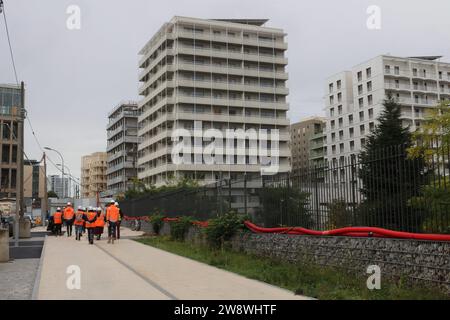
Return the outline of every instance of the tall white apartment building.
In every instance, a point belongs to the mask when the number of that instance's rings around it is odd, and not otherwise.
[[[356,155],[365,144],[366,138],[377,123],[377,119],[383,109],[382,102],[389,94],[396,99],[401,106],[403,126],[416,130],[424,119],[425,109],[434,107],[441,101],[450,99],[450,63],[439,62],[440,56],[411,57],[405,58],[386,55],[381,55],[354,67],[349,71],[345,71],[329,77],[326,81],[325,107],[327,118],[326,130],[327,160],[336,162],[342,160],[344,156]]]
[[[265,129],[269,130],[278,129],[280,133],[279,152],[280,172],[289,172],[289,121],[287,117],[288,105],[286,98],[288,94],[286,66],[288,62],[285,54],[287,47],[283,30],[263,26],[268,20],[238,20],[234,19],[214,20],[180,17],[173,17],[170,22],[165,23],[140,52],[141,57],[139,65],[141,69],[139,80],[141,84],[139,92],[143,99],[137,104],[140,112],[138,134],[139,138],[138,155],[139,179],[146,183],[161,185],[172,179],[189,178],[205,183],[224,178],[238,179],[243,177],[244,173],[248,176],[260,176],[261,163],[251,164],[247,158],[245,164],[193,164],[175,164],[172,160],[171,152],[173,145],[171,135],[174,129],[186,129],[192,132],[194,128],[194,121],[201,121],[203,130],[214,128],[224,133],[226,129]],[[193,160],[199,151],[193,148],[191,155]],[[249,150],[247,142],[245,148]]]

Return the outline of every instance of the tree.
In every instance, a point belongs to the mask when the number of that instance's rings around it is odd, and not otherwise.
[[[360,224],[413,231],[418,228],[420,217],[419,213],[408,205],[408,199],[419,195],[423,174],[424,162],[422,157],[412,158],[408,157],[407,149],[411,147],[411,134],[408,129],[402,126],[400,107],[392,97],[388,96],[383,103],[384,109],[378,119],[378,124],[373,131],[367,138],[367,142],[359,156],[361,165],[358,175],[362,182],[361,191],[365,199],[359,210]]]
[[[58,198],[58,196],[54,191],[50,190],[47,194],[48,198]]]

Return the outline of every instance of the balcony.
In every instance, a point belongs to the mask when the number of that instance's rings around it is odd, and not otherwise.
[[[401,84],[389,83],[385,83],[385,89],[392,90],[405,91],[409,91],[411,90],[411,86],[408,84]]]
[[[126,143],[131,143],[136,144],[138,143],[138,139],[137,136],[125,136],[123,137],[122,137],[113,142],[112,141],[108,141],[107,150],[107,152],[109,152],[120,145]]]

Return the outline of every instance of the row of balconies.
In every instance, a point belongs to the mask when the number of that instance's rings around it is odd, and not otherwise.
[[[123,136],[118,139],[114,141],[108,141],[107,148],[107,152],[109,152],[120,145],[124,143],[138,143],[138,139],[137,136]]]
[[[139,111],[122,111],[118,116],[114,118],[110,118],[107,127],[108,130],[110,128],[119,121],[125,118],[126,117],[134,117],[134,118],[138,117],[139,113]]]
[[[133,169],[135,166],[133,162],[131,161],[126,161],[121,163],[107,168],[106,173],[106,175],[108,175],[117,171],[125,169]]]
[[[422,79],[437,80],[445,82],[450,82],[450,77],[448,74],[447,76],[443,75],[439,75],[434,72],[428,72],[424,73],[420,71],[419,71],[415,73],[411,70],[410,70],[401,69],[397,71],[393,70],[389,71],[385,69],[384,74],[388,76],[394,76],[408,78]]]

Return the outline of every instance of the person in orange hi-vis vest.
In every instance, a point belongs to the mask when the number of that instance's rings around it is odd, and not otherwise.
[[[55,234],[56,236],[61,235],[62,235],[62,226],[63,220],[62,215],[61,208],[58,207],[56,212],[53,215],[53,219]]]
[[[105,221],[105,215],[100,207],[98,207],[97,209],[96,207],[97,215],[96,226],[96,230],[97,240],[100,240],[102,235],[104,231]]]
[[[110,204],[107,206],[106,213],[106,220],[108,223],[108,243],[110,243],[114,244],[114,240],[116,239],[116,231],[117,225],[120,219],[120,215],[119,210],[115,205],[115,201],[111,200]]]
[[[71,237],[72,233],[75,212],[70,202],[68,202],[66,208],[64,209],[63,216],[64,222],[66,226],[66,230],[68,238],[69,237]]]
[[[81,239],[82,232],[84,223],[85,208],[79,206],[77,211],[74,216],[74,222],[75,230],[76,240],[80,241]]]
[[[86,227],[88,232],[88,236],[89,244],[93,244],[94,242],[94,236],[96,224],[97,217],[97,213],[93,207],[89,207],[88,210],[88,211],[84,217],[85,217]]]

